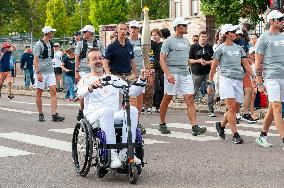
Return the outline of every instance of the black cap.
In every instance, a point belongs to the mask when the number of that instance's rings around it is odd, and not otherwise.
[[[75,32],[74,35],[74,36],[81,35],[81,32],[77,31],[79,32]]]

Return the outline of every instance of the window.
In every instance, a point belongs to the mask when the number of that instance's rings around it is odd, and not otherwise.
[[[191,15],[193,16],[197,16],[198,14],[198,0],[191,0]]]
[[[181,4],[179,0],[175,0],[175,17],[181,17]]]

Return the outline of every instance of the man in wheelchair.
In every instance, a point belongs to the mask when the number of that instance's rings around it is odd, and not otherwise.
[[[87,119],[94,129],[98,121],[101,129],[105,132],[106,138],[106,144],[116,144],[116,139],[115,132],[114,123],[120,122],[126,119],[126,115],[125,110],[121,109],[122,104],[122,100],[121,89],[115,88],[111,85],[103,86],[102,88],[102,78],[106,77],[103,71],[103,65],[102,67],[103,58],[101,53],[98,49],[94,48],[89,51],[87,56],[89,65],[91,69],[91,73],[85,77],[80,80],[78,84],[78,96],[84,100],[85,107],[84,108],[84,114]],[[127,156],[127,148],[123,148],[118,154],[116,149],[111,149],[111,161],[110,168],[119,168],[122,164],[121,162],[126,160]],[[132,142],[135,143],[136,135],[136,131],[138,120],[138,111],[136,107],[131,106],[130,109],[131,126],[132,136]],[[129,89],[129,96],[137,96],[141,94],[143,87],[137,86],[132,85]],[[124,85],[127,83],[118,77],[111,75],[110,83],[114,83],[116,85]],[[128,136],[126,123],[123,123],[122,134],[122,143],[127,143],[127,138]],[[141,75],[137,82],[138,83],[145,83],[148,74],[146,70],[142,70]],[[141,160],[134,156],[135,164],[141,164]]]

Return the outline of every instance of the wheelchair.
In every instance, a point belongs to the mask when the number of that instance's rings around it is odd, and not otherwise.
[[[127,126],[128,136],[127,143],[121,143],[122,139],[122,133],[123,121],[114,124],[115,131],[116,137],[116,144],[106,144],[106,136],[104,131],[99,128],[99,122],[94,122],[97,124],[93,127],[86,118],[79,121],[76,125],[74,129],[72,141],[72,156],[75,169],[77,173],[81,176],[85,177],[89,172],[91,167],[97,167],[96,171],[97,177],[102,178],[110,171],[113,171],[118,173],[127,174],[128,180],[130,184],[136,184],[142,172],[142,167],[146,164],[144,161],[144,142],[142,136],[142,131],[140,127],[137,127],[136,132],[136,138],[135,143],[132,143],[132,138],[130,114],[129,97],[128,95],[129,91],[130,84],[123,87],[125,95],[124,96],[126,115],[127,113]],[[122,161],[122,165],[118,168],[114,169],[110,169],[111,157],[110,149],[115,149],[119,151],[127,147],[127,157],[126,161]],[[134,155],[141,160],[141,164],[136,164],[134,159]],[[115,87],[122,87],[122,86],[118,86],[112,85]]]

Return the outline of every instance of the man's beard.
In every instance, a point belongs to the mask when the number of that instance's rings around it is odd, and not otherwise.
[[[101,73],[103,72],[103,68],[101,65],[100,67],[94,66],[90,66],[92,72]]]

